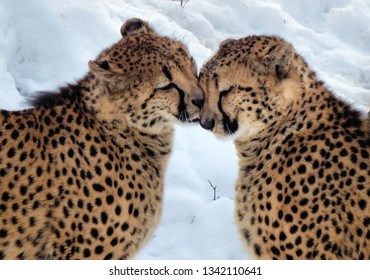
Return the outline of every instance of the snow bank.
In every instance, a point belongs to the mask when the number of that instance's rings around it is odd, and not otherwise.
[[[292,42],[297,49],[333,91],[365,111],[366,105],[370,106],[370,5],[368,0],[321,0],[313,1],[265,0],[190,0],[183,9],[178,0],[85,0],[63,1],[39,0],[1,0],[0,5],[0,108],[12,110],[26,108],[24,97],[40,90],[51,90],[82,77],[87,72],[87,61],[96,57],[100,51],[119,39],[119,29],[123,21],[132,17],[139,17],[148,21],[160,34],[177,38],[186,44],[200,67],[217,49],[220,42],[228,37],[237,38],[255,34],[276,34]],[[233,209],[234,183],[237,172],[237,160],[232,143],[215,139],[211,134],[195,127],[177,127],[173,153],[171,157],[166,178],[163,218],[151,241],[139,255],[137,259],[243,259],[248,257],[242,250],[233,221]],[[213,191],[208,180],[217,188],[217,200],[213,200]]]

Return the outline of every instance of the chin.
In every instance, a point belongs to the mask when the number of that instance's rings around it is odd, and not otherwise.
[[[231,134],[227,132],[222,129],[223,130],[214,130],[212,131],[216,138],[223,141],[233,140],[235,138],[235,134]]]

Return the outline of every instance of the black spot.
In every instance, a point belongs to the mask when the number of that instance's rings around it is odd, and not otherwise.
[[[133,211],[133,215],[136,219],[139,215],[139,210],[137,209],[136,209]]]
[[[3,168],[1,169],[0,170],[0,177],[4,177],[7,173],[7,171]]]
[[[140,197],[140,201],[144,201],[145,199],[145,194],[141,193],[139,199]]]
[[[311,185],[315,183],[315,176],[311,175],[310,177],[309,175],[308,181],[310,185],[311,183]]]
[[[365,217],[363,223],[365,227],[369,226],[370,224],[370,217],[366,217],[366,219]]]
[[[101,206],[102,205],[102,201],[101,198],[96,198],[95,203],[96,206]]]
[[[287,195],[284,200],[284,204],[286,204],[286,205],[290,203],[291,199],[292,198],[288,195]]]
[[[133,153],[131,157],[133,160],[137,162],[140,161],[140,158],[137,154]]]
[[[101,220],[103,224],[106,224],[108,219],[108,215],[104,212],[102,212],[101,215]]]
[[[91,253],[89,249],[85,249],[83,252],[83,254],[85,258],[90,257]]]
[[[9,193],[8,192],[4,192],[2,196],[2,200],[5,202],[7,202],[10,198]]]
[[[115,212],[118,217],[121,213],[121,207],[120,206],[116,206],[115,211]]]
[[[51,123],[51,121],[49,117],[47,115],[46,117],[45,115],[44,120],[45,125],[49,126]]]
[[[106,189],[100,184],[95,183],[94,185],[93,183],[93,189],[98,192],[102,192]]]
[[[300,174],[304,174],[306,171],[306,166],[305,165],[301,165],[298,167],[298,171]]]
[[[14,140],[16,140],[18,137],[19,136],[19,132],[16,130],[14,130],[11,134],[11,138]]]
[[[290,232],[292,234],[293,234],[297,232],[298,230],[298,226],[294,225],[292,227],[291,225]]]
[[[293,220],[293,216],[290,214],[286,214],[285,217],[285,221],[288,222],[292,222]]]
[[[95,173],[99,176],[103,175],[102,174],[102,171],[100,167],[99,166],[95,166]]]
[[[358,204],[361,209],[361,210],[365,210],[367,203],[365,200],[361,199]]]
[[[8,234],[7,230],[3,229],[1,229],[0,232],[0,238],[6,238]]]
[[[295,240],[295,245],[297,246],[301,244],[302,243],[302,239],[299,235]]]
[[[41,167],[38,167],[36,171],[37,176],[40,177],[42,176],[43,171]]]
[[[99,245],[95,248],[95,253],[98,254],[102,254],[104,250],[103,246]]]
[[[347,215],[348,220],[350,224],[353,222],[354,218],[352,213],[350,212],[348,212]]]
[[[120,186],[117,190],[117,193],[119,197],[122,197],[123,193],[123,190]]]
[[[129,206],[128,212],[131,216],[134,210],[134,207],[132,203],[129,205]]]
[[[113,238],[111,241],[111,243],[110,243],[112,246],[116,246],[118,243],[118,239],[117,238]]]
[[[74,152],[72,148],[70,148],[67,153],[70,158],[73,158],[74,154]]]
[[[271,249],[272,253],[278,257],[280,256],[280,250],[274,246],[272,246]]]
[[[369,157],[369,153],[365,150],[361,150],[361,153],[362,157],[368,159]]]
[[[300,215],[300,218],[304,220],[305,219],[309,216],[308,215],[307,211],[303,211]]]
[[[96,240],[98,238],[99,234],[98,230],[94,228],[92,229],[91,229],[90,233],[92,237],[94,237]]]
[[[112,179],[109,177],[108,176],[105,180],[105,182],[108,186],[112,186],[113,184]]]
[[[308,199],[306,198],[302,198],[304,199],[300,200],[299,204],[301,205],[299,206],[304,206],[308,204]]]
[[[7,153],[8,158],[12,158],[15,156],[15,152],[16,153],[14,148],[10,148]]]
[[[303,253],[301,249],[297,249],[295,253],[296,253],[297,257],[303,256],[302,255]]]
[[[287,237],[285,233],[284,232],[280,232],[279,237],[279,238],[281,241],[285,241]]]
[[[21,195],[25,195],[26,194],[28,189],[27,186],[22,185],[20,188],[20,191]]]
[[[105,164],[105,168],[110,171],[111,169],[112,171],[112,164],[108,162],[106,163]]]
[[[262,255],[261,248],[258,244],[254,244],[254,251],[257,256],[261,256]]]
[[[340,156],[344,157],[348,155],[348,153],[346,149],[342,149],[339,154],[340,154]]]
[[[94,157],[97,155],[97,151],[95,147],[95,146],[92,145],[90,148],[90,154],[93,158]]]
[[[84,187],[83,191],[85,196],[88,197],[89,197],[90,193],[88,188],[86,187]]]
[[[365,170],[369,167],[368,166],[366,163],[362,162],[360,164],[360,169]]]
[[[108,228],[106,232],[107,235],[110,236],[114,233],[114,229],[112,227],[108,227]]]
[[[114,197],[112,195],[108,195],[106,198],[107,205],[108,203],[109,205],[113,203],[114,201]]]
[[[127,223],[123,223],[122,227],[121,225],[121,230],[123,231],[127,231],[129,229],[129,225]]]

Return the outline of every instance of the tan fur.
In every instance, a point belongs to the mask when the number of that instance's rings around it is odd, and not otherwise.
[[[222,44],[218,52],[203,67],[200,74],[200,85],[205,93],[205,104],[201,111],[201,125],[219,137],[233,136],[239,157],[239,174],[236,184],[235,215],[236,223],[247,252],[256,259],[370,259],[370,137],[369,118],[355,110],[332,94],[316,76],[302,58],[294,50],[292,45],[277,37],[263,36],[252,36],[237,40],[230,40]]]
[[[16,112],[0,111],[0,259],[132,259],[150,238],[160,219],[162,207],[163,183],[168,158],[172,148],[174,123],[195,121],[198,117],[203,94],[198,85],[195,64],[184,45],[175,40],[157,35],[146,23],[138,19],[131,19],[121,27],[122,39],[111,47],[103,51],[96,60],[89,62],[90,72],[76,84],[63,87],[59,92],[37,97],[32,103],[36,108]]]

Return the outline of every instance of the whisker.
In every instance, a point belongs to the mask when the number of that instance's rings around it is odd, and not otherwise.
[[[230,129],[228,125],[229,124],[225,124],[228,131],[228,134],[232,136],[234,135],[234,134]]]

